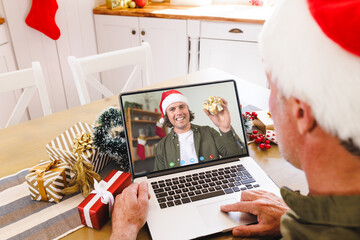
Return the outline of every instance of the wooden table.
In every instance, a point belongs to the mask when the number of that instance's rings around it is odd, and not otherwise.
[[[48,159],[45,147],[47,143],[77,122],[81,121],[84,122],[93,123],[101,111],[110,106],[118,106],[118,95],[113,97],[104,99],[56,113],[0,130],[0,177],[6,176],[35,165],[42,159]],[[204,82],[218,80],[235,79],[237,83],[240,100],[242,104],[249,103],[263,109],[268,109],[268,104],[269,90],[255,85],[226,73],[216,69],[207,69],[202,71],[160,83],[151,86],[151,88],[199,82]],[[277,147],[272,147],[270,150],[264,151],[259,150],[254,144],[249,144],[250,154],[279,187],[285,185],[293,189],[299,189],[305,195],[308,191],[306,181],[303,172],[295,168],[281,158]],[[111,233],[111,224],[110,221],[99,231],[84,227],[69,235],[64,239],[108,239]],[[145,225],[138,235],[138,239],[151,239],[147,228]],[[232,239],[231,234],[218,234],[209,239]]]

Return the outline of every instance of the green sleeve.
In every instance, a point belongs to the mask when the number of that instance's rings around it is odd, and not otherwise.
[[[232,127],[231,130],[225,133],[221,132],[221,136],[216,130],[212,129],[215,133],[212,133],[214,137],[216,146],[220,153],[223,157],[228,157],[242,154],[244,151],[243,144],[238,136],[233,129]]]

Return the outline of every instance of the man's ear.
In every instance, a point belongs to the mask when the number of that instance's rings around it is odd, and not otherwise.
[[[302,101],[298,99],[294,98],[292,102],[292,113],[296,122],[297,129],[300,134],[305,134],[311,132],[316,126],[316,121],[313,115],[312,116],[311,108],[309,105]]]

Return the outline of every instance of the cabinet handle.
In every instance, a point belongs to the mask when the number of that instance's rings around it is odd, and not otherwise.
[[[141,35],[145,35],[145,31],[143,29],[141,32]]]
[[[132,30],[132,35],[135,35],[136,34],[136,30]]]
[[[242,30],[237,28],[234,28],[228,31],[231,33],[243,33],[243,31]]]

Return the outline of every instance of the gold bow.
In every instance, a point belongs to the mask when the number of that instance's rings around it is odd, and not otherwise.
[[[86,133],[84,132],[82,133],[77,135],[77,137],[73,139],[73,144],[72,146],[74,153],[79,154],[86,151],[87,150],[94,149],[93,144],[92,136],[90,133]]]
[[[221,104],[223,103],[221,98],[220,97],[210,96],[204,103],[203,108],[207,110],[210,114],[215,115],[222,111],[223,109],[222,105]]]
[[[55,166],[61,161],[59,160],[53,160],[55,161],[51,161],[44,165],[40,165],[34,166],[31,170],[30,168],[30,172],[34,172],[37,176],[36,181],[37,179],[38,184],[39,192],[41,196],[41,200],[46,201],[48,201],[47,195],[45,190],[43,178],[45,174],[45,172],[49,171],[54,172],[61,172],[62,174],[63,179],[64,183],[64,187],[67,187],[67,184],[66,177],[64,169],[56,167]]]

